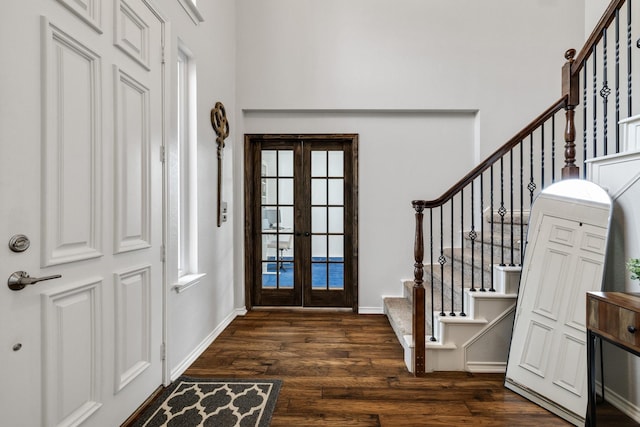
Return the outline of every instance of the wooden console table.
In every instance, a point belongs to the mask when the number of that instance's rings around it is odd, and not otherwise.
[[[587,351],[588,373],[588,403],[586,421],[586,426],[596,426],[595,350],[595,343],[597,336],[635,355],[640,357],[640,294],[636,293],[606,292],[587,292]]]

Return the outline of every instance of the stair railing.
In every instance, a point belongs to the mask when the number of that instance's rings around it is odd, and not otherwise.
[[[424,374],[426,365],[425,350],[427,333],[431,342],[438,339],[434,324],[436,312],[441,316],[465,316],[464,292],[495,292],[492,270],[494,263],[503,266],[519,266],[524,258],[527,215],[535,197],[544,187],[560,178],[577,178],[586,176],[586,163],[591,158],[621,152],[621,119],[632,117],[633,105],[632,44],[632,19],[633,13],[632,0],[613,0],[578,54],[572,48],[566,52],[562,73],[562,97],[437,199],[412,201],[415,213],[414,273],[412,335],[414,349],[412,365],[415,376]],[[582,127],[582,149],[576,147],[576,129]],[[428,247],[425,252],[425,232],[428,236]],[[429,299],[424,281],[429,281]]]

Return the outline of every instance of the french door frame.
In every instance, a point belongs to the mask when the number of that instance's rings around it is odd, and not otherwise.
[[[344,154],[345,203],[344,266],[344,304],[336,305],[329,298],[325,299],[307,283],[309,276],[304,277],[302,272],[296,273],[296,280],[302,280],[306,283],[297,283],[291,292],[301,292],[304,287],[304,295],[298,295],[301,304],[292,307],[346,307],[358,312],[358,218],[357,214],[358,198],[358,134],[245,134],[244,157],[245,171],[244,177],[245,199],[245,300],[248,309],[258,306],[273,305],[291,306],[284,290],[282,301],[277,296],[269,298],[276,303],[266,304],[256,300],[262,292],[269,293],[262,288],[261,264],[263,260],[258,249],[262,244],[262,227],[260,198],[261,186],[256,184],[261,177],[261,152],[264,144],[271,149],[280,147],[293,150],[294,157],[303,158],[302,147],[304,143],[317,147],[329,147],[342,145]],[[298,229],[294,237],[294,258],[308,256],[310,263],[311,251],[308,229],[303,233]],[[297,210],[294,214],[298,223],[310,223],[309,213],[294,201]],[[297,180],[302,180],[303,192],[310,192],[310,176],[298,169]],[[311,297],[315,294],[314,299],[315,303],[311,303]],[[336,291],[325,291],[329,294]]]

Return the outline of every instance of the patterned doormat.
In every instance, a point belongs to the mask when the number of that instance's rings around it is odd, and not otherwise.
[[[265,427],[269,426],[281,385],[281,380],[219,379],[203,379],[184,377],[179,378],[163,391],[133,424],[132,427],[194,427],[199,426],[214,427]]]

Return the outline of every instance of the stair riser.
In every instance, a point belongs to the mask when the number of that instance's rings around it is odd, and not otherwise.
[[[511,264],[512,258],[515,264],[519,264],[521,259],[520,251],[514,248],[512,257],[511,248],[507,247],[503,249],[497,245],[494,245],[493,250],[493,263],[497,264],[501,263],[503,256],[505,264]],[[484,255],[484,263],[490,265],[491,263],[491,258],[492,252],[490,242],[483,245],[483,254],[478,243],[475,244],[473,249],[471,248],[471,244],[465,245],[465,251],[470,258],[471,251],[473,250],[474,256],[474,264],[480,264],[482,259],[482,255]]]

